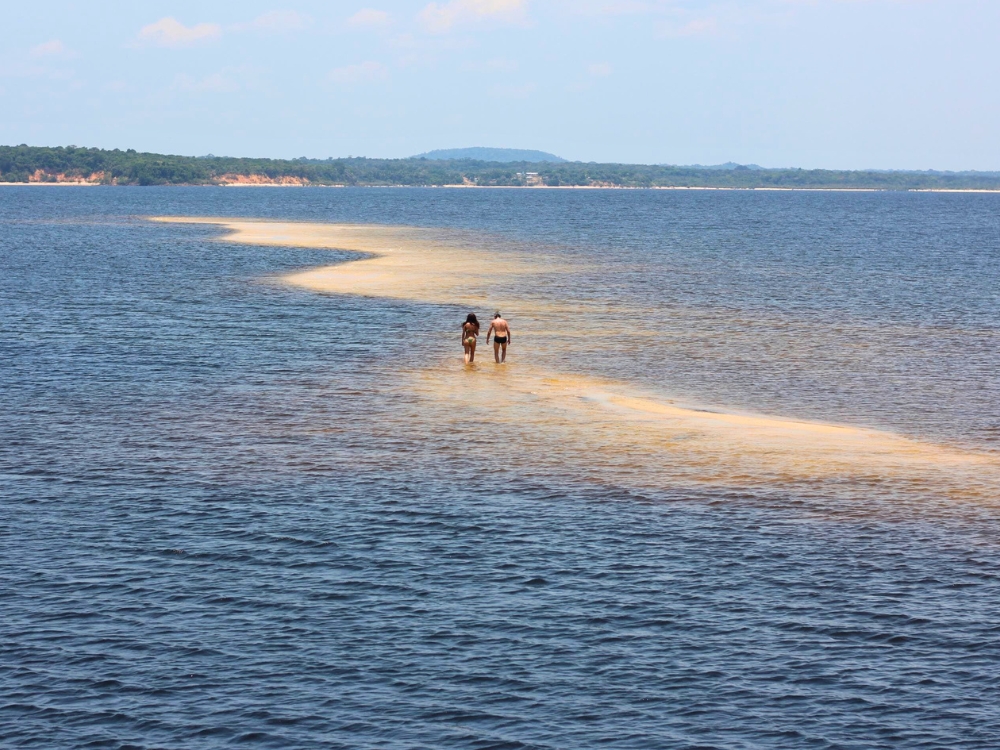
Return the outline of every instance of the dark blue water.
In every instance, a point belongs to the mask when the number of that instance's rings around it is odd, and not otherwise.
[[[496,443],[477,425],[445,420],[394,378],[449,351],[443,337],[385,336],[386,331],[449,330],[465,310],[413,302],[314,294],[275,282],[282,272],[336,261],[330,251],[218,245],[212,227],[150,224],[143,215],[219,215],[420,225],[461,230],[503,247],[539,248],[585,267],[571,282],[575,297],[626,303],[660,320],[666,344],[639,353],[580,350],[580,370],[767,412],[875,426],[990,453],[1000,435],[998,272],[1000,268],[1000,197],[987,195],[812,194],[403,190],[49,189],[0,189],[0,746],[95,747],[592,748],[995,748],[1000,746],[1000,512],[996,503],[897,502],[874,487],[819,486],[813,491],[650,487],[582,478],[553,446]]]

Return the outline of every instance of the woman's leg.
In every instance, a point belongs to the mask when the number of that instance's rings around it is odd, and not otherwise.
[[[470,361],[470,346],[466,344],[463,345],[464,351],[464,361],[467,365]]]
[[[470,364],[471,363],[474,362],[476,348],[476,344],[475,342],[471,345],[470,350],[470,355],[468,360]]]

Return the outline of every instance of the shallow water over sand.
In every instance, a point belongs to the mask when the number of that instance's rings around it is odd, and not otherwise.
[[[410,227],[158,217],[156,222],[205,224],[227,230],[225,241],[253,245],[318,248],[358,253],[355,259],[284,276],[285,282],[321,293],[395,299],[426,304],[453,303],[481,313],[485,335],[490,310],[502,306],[518,321],[517,346],[510,345],[512,359],[497,372],[496,355],[484,340],[473,366],[457,368],[455,354],[441,355],[419,371],[388,378],[382,388],[407,392],[422,400],[419,422],[398,425],[420,442],[422,431],[450,422],[449,411],[460,409],[487,441],[501,429],[512,432],[504,441],[524,445],[534,437],[549,435],[546,447],[525,460],[556,456],[564,471],[579,476],[597,471],[608,479],[612,465],[625,463],[626,473],[615,480],[629,487],[678,488],[712,486],[730,490],[800,491],[819,487],[827,499],[856,499],[859,488],[892,500],[949,499],[991,503],[1000,496],[1000,455],[987,445],[977,450],[912,438],[883,430],[737,411],[725,406],[677,403],[666,383],[656,391],[641,392],[631,381],[593,377],[601,362],[573,357],[583,340],[604,350],[627,352],[658,344],[656,332],[636,323],[650,317],[648,309],[629,309],[629,298],[610,298],[596,304],[575,297],[580,265],[558,262],[555,247],[512,248],[490,237]],[[546,369],[546,362],[576,368],[570,372]],[[740,356],[729,345],[719,358]]]
[[[274,747],[595,747],[996,747],[997,741],[998,512],[1000,199],[996,196],[385,190],[96,189],[72,194],[0,188],[3,303],[0,527],[3,531],[0,717],[14,743],[213,747],[233,739]],[[483,321],[499,306],[515,329],[507,366],[496,367],[482,339],[475,367],[463,367],[457,326],[471,306]],[[254,223],[224,242],[220,225],[149,222],[147,216],[243,217],[292,223]]]

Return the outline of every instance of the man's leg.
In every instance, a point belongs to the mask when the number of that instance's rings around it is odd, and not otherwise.
[[[502,353],[502,355],[499,361],[502,363],[505,363],[507,344],[505,343],[501,345]]]
[[[499,351],[501,345],[494,340],[494,352],[496,364],[501,362]]]

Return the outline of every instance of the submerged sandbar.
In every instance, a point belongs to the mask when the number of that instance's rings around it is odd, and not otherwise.
[[[666,395],[649,393],[631,383],[542,368],[518,351],[511,365],[496,372],[461,369],[460,351],[455,361],[435,361],[422,371],[399,374],[426,404],[449,403],[478,419],[516,426],[532,436],[549,434],[564,442],[565,467],[586,473],[597,458],[611,465],[631,468],[603,475],[650,485],[683,483],[730,487],[802,487],[814,482],[851,481],[870,490],[887,484],[955,498],[993,500],[1000,496],[1000,463],[996,456],[919,440],[885,430],[751,413],[710,405],[678,403]],[[535,299],[528,292],[532,275],[552,270],[545,262],[513,255],[503,258],[503,274],[497,275],[497,249],[461,243],[444,231],[405,227],[213,218],[155,217],[155,221],[217,225],[229,231],[220,240],[234,243],[338,250],[359,253],[359,259],[285,275],[284,282],[318,292],[391,298],[488,310],[492,306],[491,289],[505,289],[505,305],[516,308],[523,323],[518,335],[544,338],[544,346],[571,350],[579,337],[608,335],[608,325],[575,305],[570,316],[558,300]],[[482,408],[498,383],[504,392],[502,409]],[[559,336],[544,336],[553,315],[559,318]],[[521,288],[521,295],[511,300],[511,291]]]

